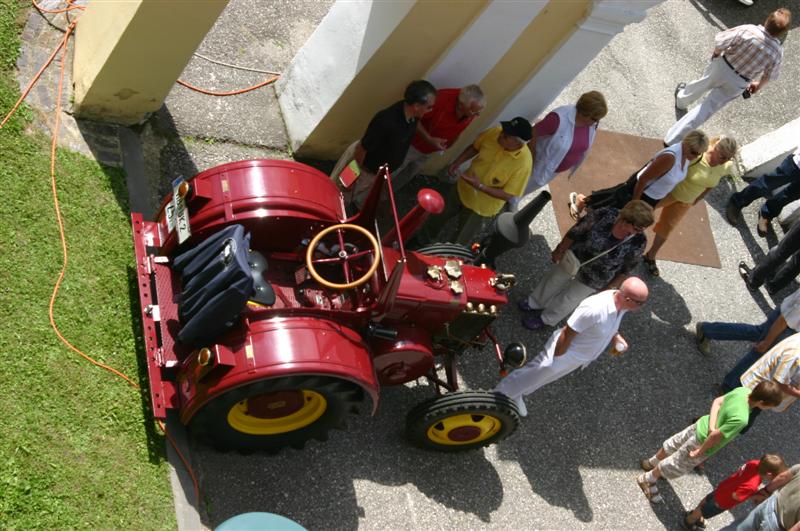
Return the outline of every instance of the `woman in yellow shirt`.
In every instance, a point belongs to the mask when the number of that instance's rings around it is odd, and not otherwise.
[[[657,253],[666,241],[669,235],[690,208],[702,200],[711,189],[716,186],[723,176],[730,174],[733,159],[737,150],[736,140],[723,136],[711,139],[708,149],[698,161],[690,165],[685,179],[679,183],[675,187],[666,197],[659,201],[655,208],[661,210],[658,220],[654,228],[655,236],[652,246],[642,259],[649,273],[658,277],[660,273],[655,260]]]

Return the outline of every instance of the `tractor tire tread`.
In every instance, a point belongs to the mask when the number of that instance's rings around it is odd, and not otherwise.
[[[439,242],[427,245],[415,250],[415,252],[428,256],[434,256],[442,258],[454,258],[463,260],[469,264],[473,264],[479,256],[467,247],[460,244],[448,242]]]
[[[406,418],[406,435],[415,445],[424,449],[448,452],[457,452],[473,450],[495,443],[511,435],[519,427],[520,417],[516,405],[506,396],[493,391],[477,390],[479,391],[459,391],[425,401],[410,410]],[[430,427],[448,416],[460,415],[469,413],[491,415],[499,419],[502,424],[500,431],[496,434],[471,444],[455,445],[435,444],[424,435]]]
[[[257,381],[230,391],[213,399],[200,410],[189,422],[189,428],[195,439],[214,448],[218,451],[245,454],[256,452],[275,454],[285,447],[302,449],[309,440],[313,439],[321,441],[327,440],[328,431],[341,425],[345,416],[359,407],[366,393],[356,384],[332,377],[327,377],[312,375],[293,375],[287,377],[271,378]],[[327,399],[326,409],[322,416],[314,422],[295,431],[278,434],[274,436],[259,436],[241,433],[227,424],[227,411],[237,402],[255,395],[292,388],[312,390],[323,395]]]

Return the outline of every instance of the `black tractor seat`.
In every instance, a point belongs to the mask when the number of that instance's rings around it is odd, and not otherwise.
[[[248,250],[248,261],[254,283],[254,293],[250,300],[266,306],[273,306],[276,300],[276,296],[273,288],[266,280],[265,275],[268,270],[268,263],[266,259],[260,252],[252,250]]]
[[[195,347],[205,346],[235,325],[249,299],[269,307],[275,303],[275,292],[262,276],[267,270],[267,260],[260,253],[249,250],[250,237],[241,225],[232,225],[213,235],[175,258],[172,269],[181,275],[182,289],[179,297],[178,312],[182,326],[177,338],[180,342]]]

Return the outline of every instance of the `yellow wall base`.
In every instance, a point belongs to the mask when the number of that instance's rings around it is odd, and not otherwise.
[[[227,4],[229,0],[209,0],[201,2],[177,2],[158,0],[140,0],[108,1],[94,0],[89,3],[76,28],[75,52],[73,68],[74,90],[74,110],[77,117],[115,122],[128,125],[140,122],[147,114],[159,108],[190,58]]]

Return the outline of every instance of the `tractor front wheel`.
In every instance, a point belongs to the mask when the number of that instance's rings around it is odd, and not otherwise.
[[[354,383],[332,377],[310,376],[292,376],[258,381],[232,390],[210,401],[190,420],[190,429],[196,437],[220,450],[275,452],[286,446],[302,448],[309,439],[326,440],[329,429],[344,429],[344,416],[357,410],[364,397],[362,389]]]
[[[511,399],[500,393],[488,391],[460,391],[431,399],[415,407],[408,413],[406,421],[406,434],[410,441],[421,448],[449,452],[463,451],[490,445],[511,435],[518,427],[520,419],[516,406]]]

